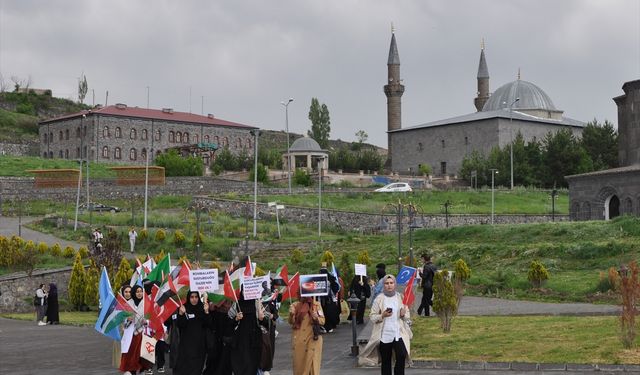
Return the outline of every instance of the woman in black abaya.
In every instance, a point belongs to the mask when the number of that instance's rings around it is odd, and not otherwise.
[[[234,375],[255,375],[258,370],[261,357],[262,337],[262,331],[258,323],[265,318],[261,303],[257,300],[245,300],[243,292],[241,292],[236,303],[229,310],[228,316],[235,321],[236,326],[231,345],[231,364]]]
[[[173,375],[201,375],[204,366],[206,353],[205,336],[205,330],[210,326],[209,309],[208,303],[203,304],[200,300],[198,291],[189,291],[186,304],[180,307],[176,323],[180,330],[180,336],[179,351],[176,365],[173,370]]]
[[[49,287],[48,302],[46,314],[47,318],[47,324],[59,324],[59,304],[58,300],[57,287],[55,283],[50,283]]]

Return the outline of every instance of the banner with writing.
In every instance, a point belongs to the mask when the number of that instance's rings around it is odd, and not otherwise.
[[[270,281],[268,276],[261,276],[263,277],[245,278],[244,280],[243,287],[243,291],[245,300],[249,300],[258,299],[262,297],[263,291],[270,295],[271,294],[270,285]]]
[[[189,274],[190,288],[191,291],[206,292],[212,292],[216,291],[219,287],[218,280],[218,269],[196,269],[194,270],[189,270]]]
[[[310,275],[300,275],[300,297],[324,296],[328,295],[329,287],[328,279],[327,274],[314,274]]]

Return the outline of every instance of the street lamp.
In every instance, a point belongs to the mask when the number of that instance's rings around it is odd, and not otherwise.
[[[353,292],[350,297],[346,300],[349,304],[351,317],[352,337],[351,356],[355,357],[359,355],[359,348],[357,344],[356,327],[356,315],[357,309],[360,299],[356,297]]]
[[[491,225],[495,224],[494,223],[494,212],[495,206],[494,191],[495,193],[494,186],[494,180],[495,174],[497,174],[499,173],[497,169],[492,169],[494,168],[490,169],[492,182],[492,199],[491,218]]]
[[[254,201],[253,224],[253,237],[255,238],[257,235],[257,180],[258,172],[257,168],[258,152],[258,138],[261,132],[257,129],[249,131],[255,138],[254,142],[255,146],[254,151]]]
[[[513,105],[521,99],[518,97],[509,105],[510,119],[510,136],[511,140],[510,149],[510,164],[511,186],[511,190],[513,190],[514,186],[514,178],[513,157],[513,136],[512,121]]]
[[[293,98],[289,98],[286,102],[280,102],[285,108],[285,121],[287,140],[287,164],[288,186],[288,192],[290,196],[292,192],[291,181],[291,163],[290,146],[289,139],[288,116],[288,105],[295,100]]]
[[[552,207],[552,222],[555,222],[555,201],[558,194],[558,191],[554,188],[551,193]]]
[[[407,205],[407,210],[409,218],[409,240],[410,244],[409,247],[410,267],[414,265],[413,240],[413,230],[416,229],[422,228],[424,223],[424,214],[421,208],[412,204]],[[422,218],[419,224],[416,218],[417,214],[421,214]]]
[[[322,196],[322,179],[324,163],[324,157],[323,157],[318,160],[317,168],[318,166],[318,185],[319,183],[318,192],[318,234],[320,240],[321,238],[321,218]]]
[[[195,215],[196,221],[196,260],[199,262],[201,259],[201,237],[200,224],[201,212],[206,211],[209,216],[207,223],[213,226],[213,221],[211,220],[209,208],[204,203],[198,202],[192,202],[187,209],[189,211],[193,211]],[[184,225],[190,223],[185,214],[185,218],[183,221]]]

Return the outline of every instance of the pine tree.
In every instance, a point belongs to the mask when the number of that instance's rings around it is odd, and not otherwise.
[[[89,306],[97,306],[99,297],[98,293],[99,281],[100,274],[99,273],[98,267],[93,260],[90,260],[90,266],[86,273],[86,278],[84,298],[84,303]]]
[[[321,106],[317,98],[312,98],[311,104],[308,117],[312,124],[311,128],[308,132],[308,136],[317,141],[321,148],[326,149],[328,146],[328,142],[331,129],[330,124],[330,117],[328,107],[324,103]]]
[[[81,306],[84,305],[85,285],[86,277],[84,269],[80,255],[76,254],[71,276],[68,287],[69,301],[77,310],[80,310]]]
[[[457,313],[458,306],[454,288],[449,278],[449,274],[447,269],[443,269],[441,272],[437,272],[434,276],[433,293],[433,308],[440,320],[442,330],[446,333],[450,332],[451,326],[453,319]]]
[[[130,264],[127,259],[123,257],[120,263],[111,287],[118,289],[125,284],[129,284],[133,271]]]

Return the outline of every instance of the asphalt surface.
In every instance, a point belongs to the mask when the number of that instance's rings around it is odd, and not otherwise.
[[[39,219],[32,217],[22,217],[20,226],[20,219],[13,217],[0,216],[0,235],[7,237],[10,237],[14,235],[19,235],[26,241],[32,240],[36,243],[45,242],[51,245],[58,242],[63,249],[67,246],[70,246],[77,250],[80,246],[87,246],[87,244],[81,244],[76,242],[64,240],[49,234],[44,233],[32,230],[24,226],[31,221]],[[72,222],[73,218],[69,220]]]

